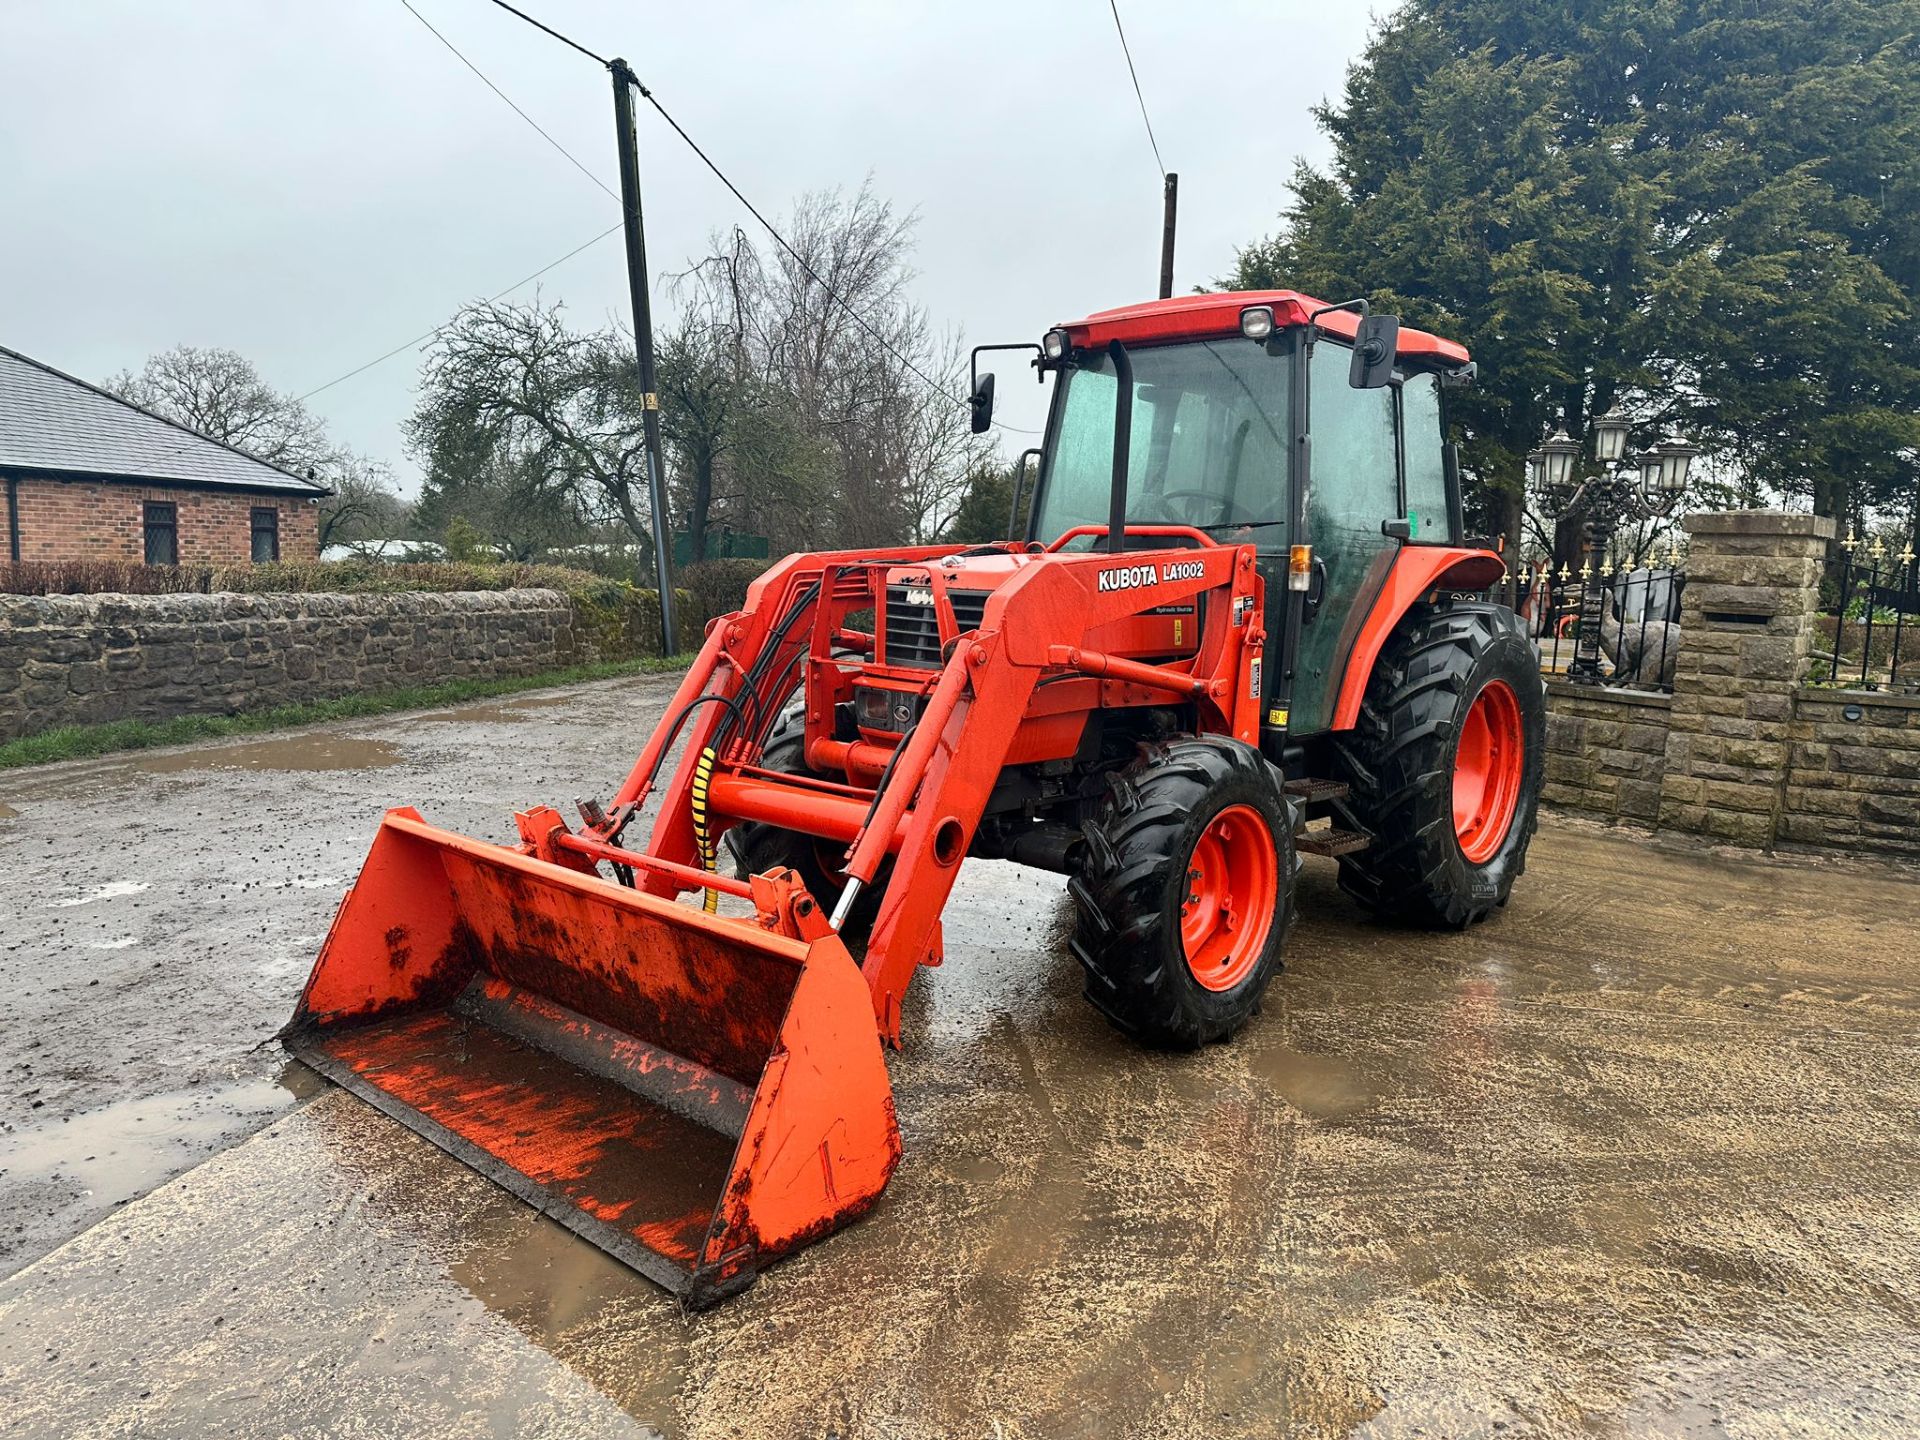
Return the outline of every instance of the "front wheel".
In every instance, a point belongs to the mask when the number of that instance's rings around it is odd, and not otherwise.
[[[1224,737],[1188,737],[1147,746],[1140,758],[1112,778],[1108,793],[1086,825],[1083,868],[1068,882],[1080,915],[1070,947],[1086,972],[1086,996],[1117,1028],[1150,1045],[1184,1050],[1230,1037],[1257,1011],[1261,994],[1280,967],[1299,864],[1291,841],[1299,819],[1270,765],[1254,749]]]
[[[1411,611],[1376,663],[1355,729],[1337,747],[1355,818],[1374,836],[1369,848],[1341,858],[1341,887],[1379,914],[1417,924],[1464,928],[1506,902],[1535,832],[1545,753],[1545,699],[1535,654],[1516,615],[1502,605],[1452,598]]]

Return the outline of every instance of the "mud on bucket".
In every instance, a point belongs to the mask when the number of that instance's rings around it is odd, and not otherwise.
[[[695,1306],[746,1286],[762,1266],[864,1212],[884,1188],[901,1151],[870,995],[848,954],[789,875],[755,879],[761,915],[787,917],[784,934],[759,920],[720,918],[524,853],[433,828],[410,808],[387,812],[364,869],[342,904],[283,1039],[294,1055]]]

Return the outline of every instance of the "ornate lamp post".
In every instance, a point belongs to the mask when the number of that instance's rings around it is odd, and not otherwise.
[[[1691,462],[1699,449],[1675,435],[1634,457],[1625,446],[1632,422],[1616,406],[1591,422],[1595,458],[1605,469],[1574,484],[1574,469],[1582,448],[1561,427],[1527,457],[1547,501],[1562,513],[1584,512],[1583,538],[1587,553],[1581,570],[1582,594],[1578,643],[1566,677],[1572,683],[1598,685],[1603,682],[1599,641],[1604,602],[1603,572],[1610,543],[1622,518],[1648,519],[1669,514],[1684,491]]]

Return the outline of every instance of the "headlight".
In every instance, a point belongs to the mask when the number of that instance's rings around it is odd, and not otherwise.
[[[1265,340],[1273,333],[1275,326],[1275,316],[1270,306],[1255,306],[1243,309],[1240,313],[1240,327],[1244,336],[1255,341]]]
[[[1049,362],[1058,362],[1064,359],[1071,347],[1065,330],[1056,328],[1045,332],[1042,343],[1043,353]]]
[[[911,692],[887,690],[874,687],[856,687],[853,695],[858,724],[867,729],[902,734],[912,729],[923,706],[923,697]]]

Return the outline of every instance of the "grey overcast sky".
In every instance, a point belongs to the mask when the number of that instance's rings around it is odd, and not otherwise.
[[[445,321],[462,302],[498,291],[618,222],[619,206],[546,144],[395,0],[0,0],[0,342],[93,381],[178,343],[231,347],[252,359],[275,387],[303,393]],[[1160,185],[1106,0],[683,5],[604,0],[524,0],[522,7],[605,55],[623,55],[707,152],[771,216],[807,190],[862,182],[919,217],[916,296],[971,343],[1033,339],[1052,322],[1151,296],[1157,279]],[[1309,107],[1338,91],[1370,28],[1370,9],[1352,0],[1122,0],[1120,7],[1163,158],[1182,177],[1176,291],[1218,278],[1238,247],[1272,230],[1295,159],[1327,154]],[[617,191],[608,78],[596,65],[483,0],[414,0],[417,9],[604,182]],[[712,231],[754,222],[645,105],[638,121],[650,258],[655,274],[684,267]],[[310,400],[342,441],[391,463],[408,491],[417,483],[399,429],[411,407],[419,356],[411,350]],[[615,234],[560,265],[538,283],[582,328],[627,315],[620,242]],[[1001,418],[1037,427],[1040,387],[1003,373]]]

